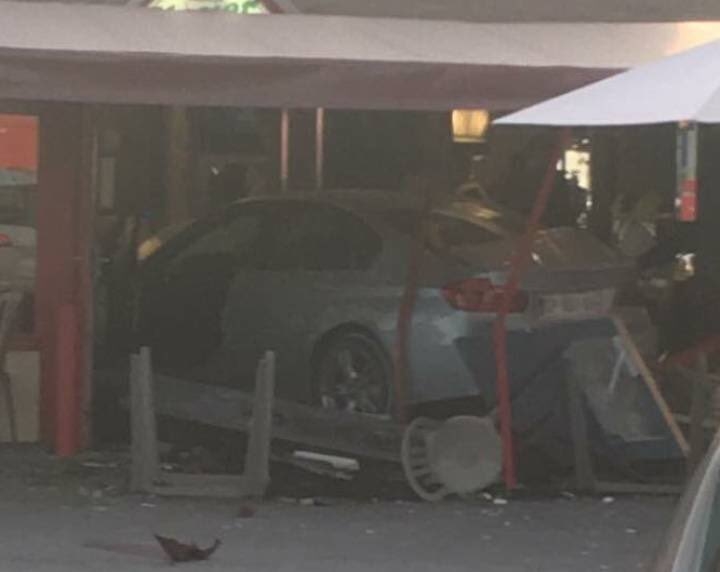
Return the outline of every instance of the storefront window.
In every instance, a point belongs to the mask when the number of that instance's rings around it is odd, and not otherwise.
[[[38,122],[36,117],[11,114],[0,114],[0,288],[20,288],[26,295],[22,308],[19,329],[22,334],[32,334],[34,329],[33,310],[32,302],[34,293],[37,243],[35,213],[37,182],[37,166]]]

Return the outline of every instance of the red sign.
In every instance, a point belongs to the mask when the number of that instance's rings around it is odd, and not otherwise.
[[[35,171],[37,167],[38,122],[36,117],[20,115],[0,114],[0,168],[9,169],[17,169]]]

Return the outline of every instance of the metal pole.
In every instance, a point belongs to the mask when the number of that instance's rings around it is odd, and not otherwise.
[[[541,187],[536,197],[525,234],[519,242],[517,249],[511,259],[501,307],[497,313],[493,326],[493,340],[496,368],[496,385],[500,430],[503,446],[503,476],[506,490],[514,490],[517,485],[517,479],[514,452],[514,442],[512,430],[512,413],[510,383],[508,364],[506,319],[510,311],[510,305],[518,290],[519,285],[531,257],[534,240],[553,188],[556,174],[556,165],[570,138],[570,130],[563,130],[547,168]]]
[[[280,138],[280,175],[281,189],[284,194],[288,189],[289,173],[289,139],[290,117],[288,109],[283,109],[281,113]]]
[[[325,112],[324,108],[316,108],[315,138],[316,153],[315,160],[315,173],[316,191],[322,191],[324,186],[324,171],[325,151],[324,147],[325,137]]]

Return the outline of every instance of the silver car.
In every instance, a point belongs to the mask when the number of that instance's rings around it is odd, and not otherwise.
[[[410,249],[421,203],[409,194],[366,191],[336,191],[319,194],[246,199],[229,207],[222,214],[197,221],[162,243],[140,265],[139,342],[152,346],[156,367],[162,372],[209,383],[243,386],[253,381],[252,373],[263,351],[274,349],[278,356],[278,396],[343,410],[385,415],[390,411],[392,396],[392,349],[395,342],[398,310],[403,291]],[[476,396],[490,409],[495,404],[495,374],[491,332],[511,254],[525,224],[511,213],[470,200],[450,200],[432,209],[425,232],[421,282],[413,319],[409,352],[411,373],[410,398],[414,404]],[[535,243],[530,267],[514,300],[508,322],[510,333],[510,371],[514,391],[531,381],[550,356],[558,356],[573,338],[608,334],[612,327],[608,317],[616,289],[627,276],[628,262],[584,231],[573,229],[542,230]]]

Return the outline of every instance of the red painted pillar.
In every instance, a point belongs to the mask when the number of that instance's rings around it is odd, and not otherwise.
[[[38,240],[36,298],[36,320],[40,346],[41,384],[40,423],[43,440],[56,448],[62,444],[63,454],[70,454],[87,445],[91,347],[89,332],[92,303],[90,272],[90,248],[92,217],[92,201],[90,197],[90,160],[82,107],[74,104],[53,104],[43,108],[40,115],[38,190],[36,222]],[[62,320],[69,313],[75,316],[73,320]]]

